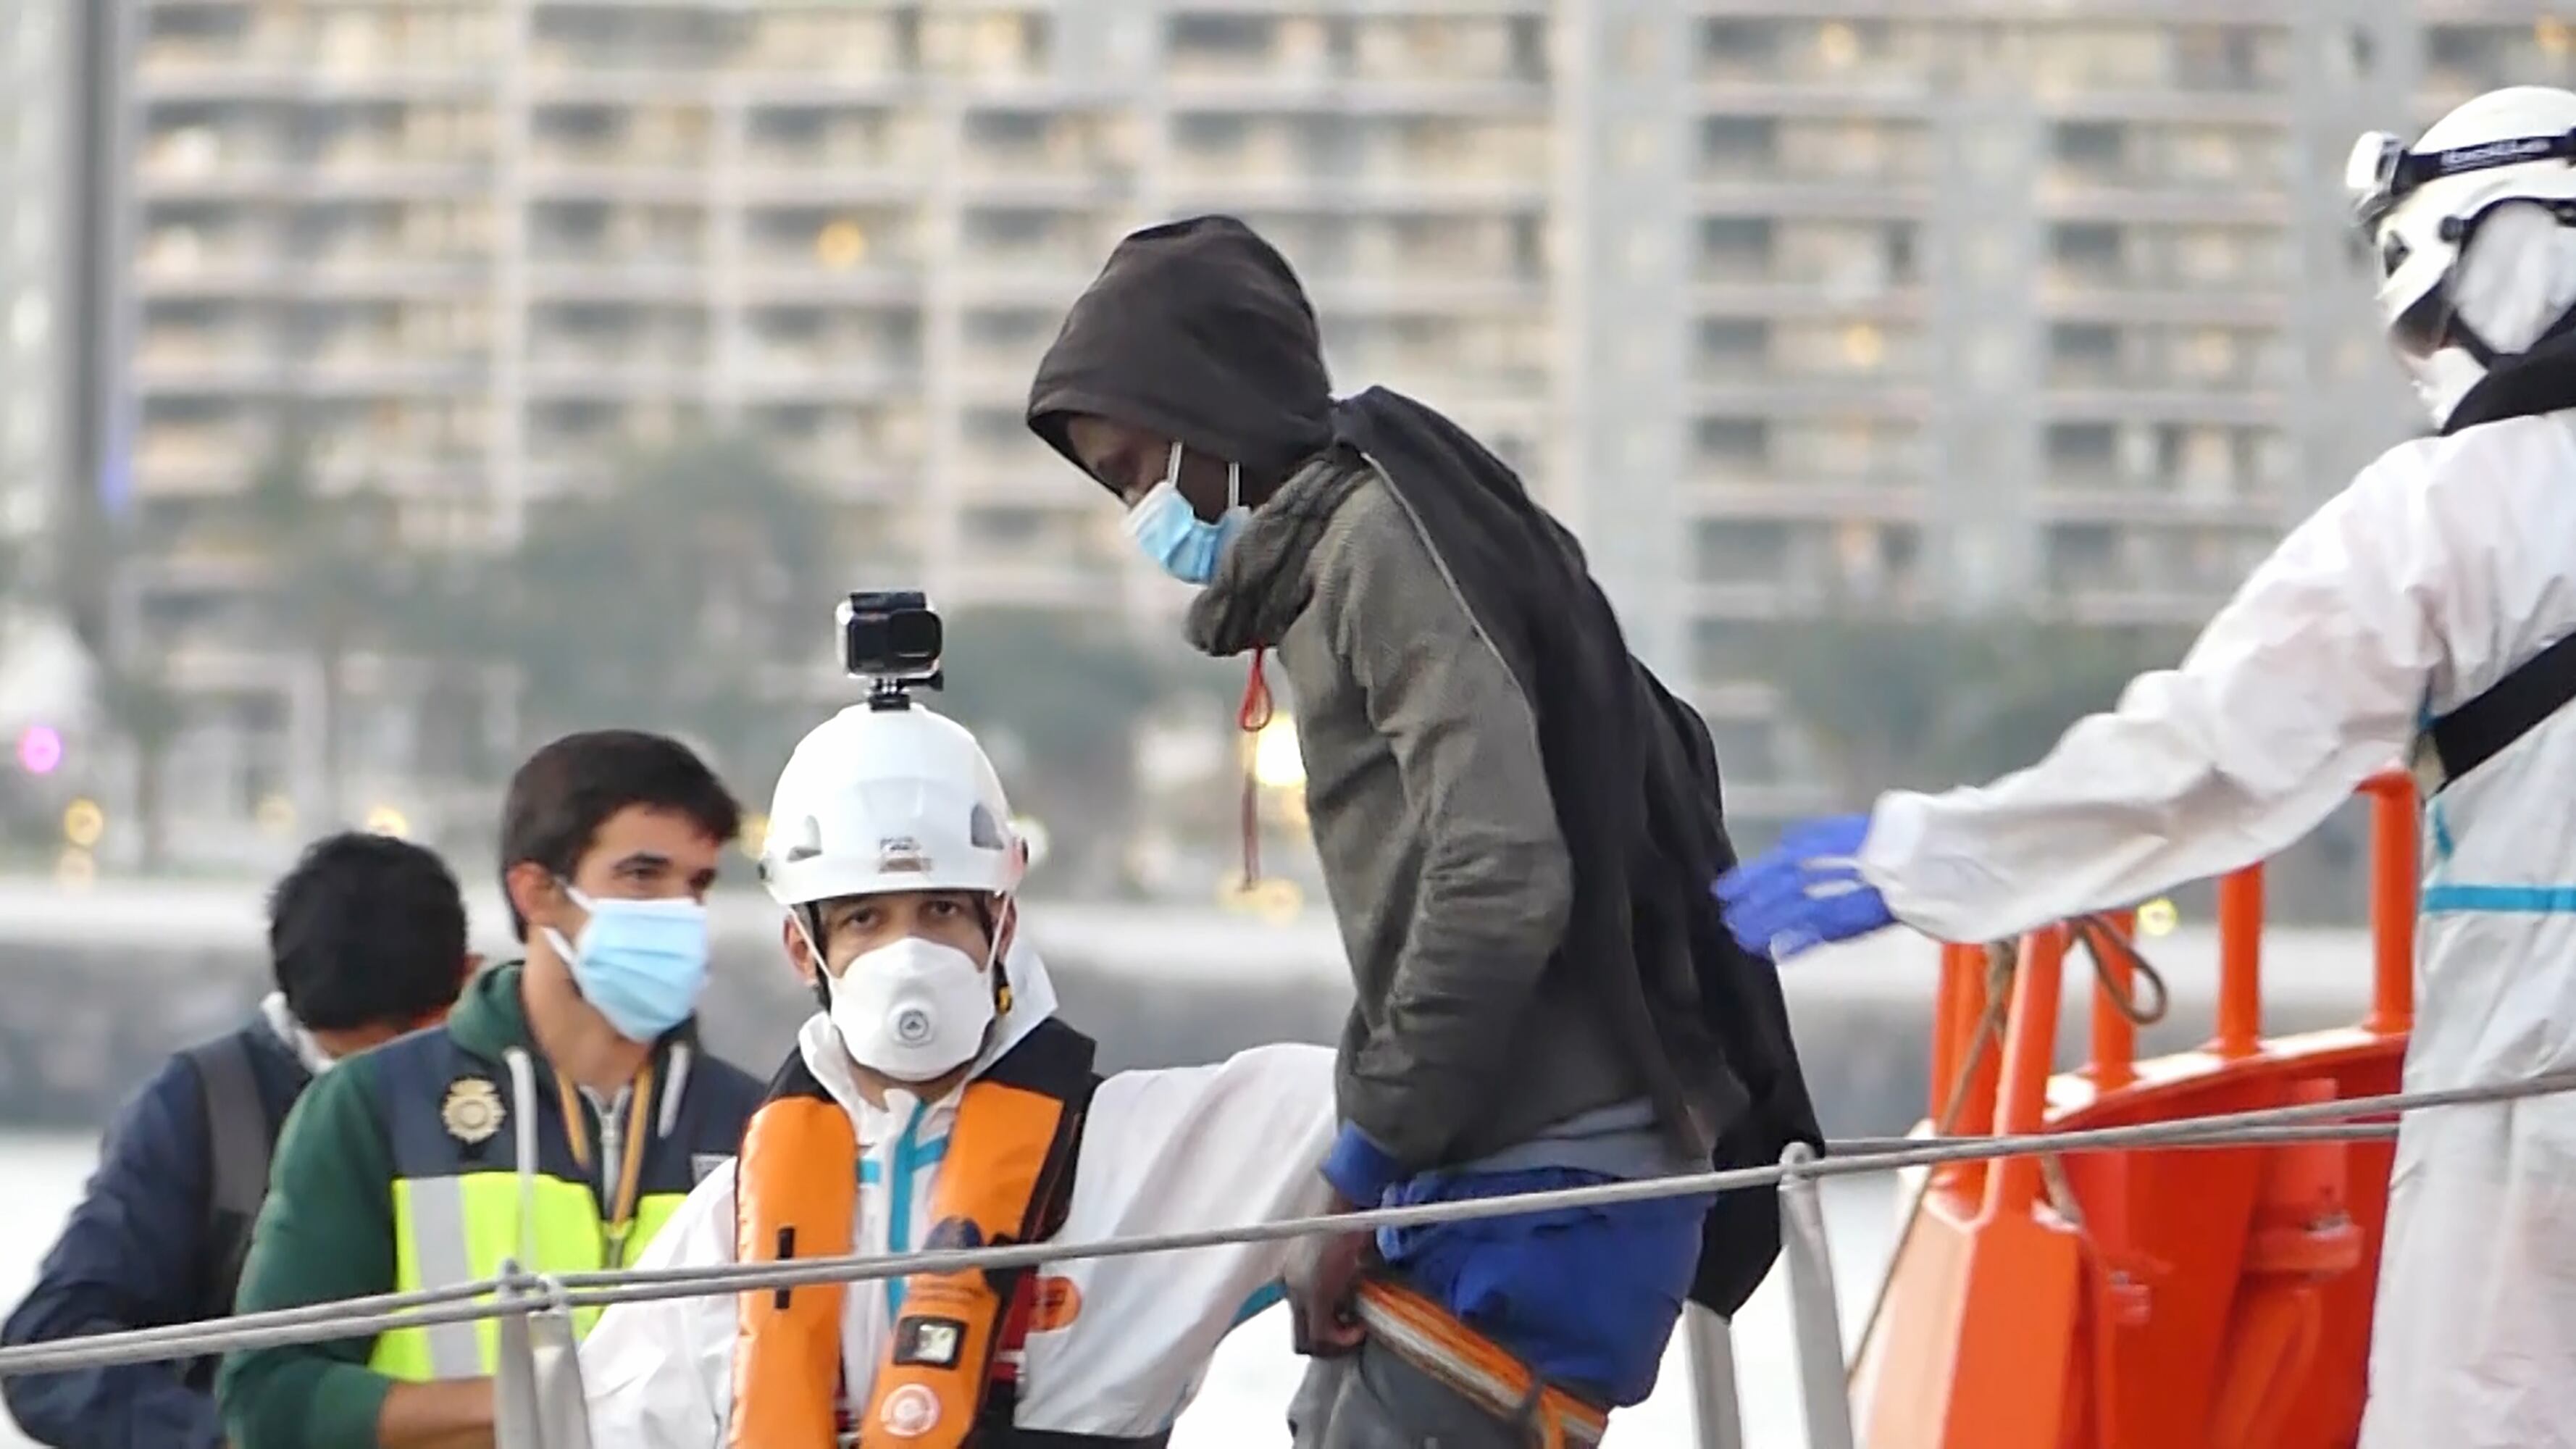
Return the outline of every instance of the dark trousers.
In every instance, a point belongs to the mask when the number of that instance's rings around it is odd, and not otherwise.
[[[1372,1341],[1365,1341],[1356,1352],[1337,1358],[1313,1358],[1288,1413],[1295,1449],[1526,1449],[1540,1439],[1536,1426],[1496,1418],[1474,1402]]]

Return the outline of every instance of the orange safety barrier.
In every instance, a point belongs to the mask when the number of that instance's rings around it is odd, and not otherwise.
[[[1891,1267],[1880,1330],[1865,1346],[1856,1419],[1876,1449],[2347,1449],[2357,1432],[2391,1143],[2337,1139],[2221,1148],[2164,1148],[1944,1165],[1933,1172]],[[2001,981],[1982,946],[1943,945],[1932,1054],[1931,1124],[1947,1134],[1982,1135],[2112,1127],[2394,1092],[2411,1017],[2418,811],[2411,779],[2391,772],[2363,787],[2371,803],[2371,1006],[2358,1026],[2270,1039],[2263,1034],[2261,865],[2218,882],[2218,978],[2212,1035],[2199,1050],[2137,1061],[2131,961],[2120,950],[2098,949],[2088,1060],[2071,1073],[2055,1071],[2064,961],[2079,927],[2037,931],[2019,943],[2003,1008],[1989,998]]]

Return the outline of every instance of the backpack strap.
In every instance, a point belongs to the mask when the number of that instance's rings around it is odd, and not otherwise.
[[[2521,664],[2483,692],[2433,722],[2418,737],[2408,763],[2420,788],[2428,798],[2512,745],[2572,701],[2576,701],[2576,634],[2571,632]]]
[[[204,1317],[229,1315],[268,1186],[276,1133],[259,1092],[247,1044],[236,1033],[189,1049],[183,1055],[199,1076],[210,1165],[206,1225],[210,1270],[205,1286]]]

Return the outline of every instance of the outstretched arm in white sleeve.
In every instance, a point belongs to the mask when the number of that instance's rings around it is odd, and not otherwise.
[[[1075,1178],[1073,1209],[1062,1239],[1078,1241],[1247,1225],[1323,1214],[1332,1193],[1319,1168],[1335,1128],[1333,1051],[1316,1045],[1274,1045],[1250,1049],[1214,1066],[1119,1073],[1104,1080],[1093,1100]],[[1082,1321],[1118,1325],[1114,1333],[1063,1334],[1043,1348],[1032,1339],[1032,1375],[1023,1389],[1020,1423],[1057,1430],[1144,1435],[1164,1430],[1191,1397],[1220,1341],[1243,1319],[1273,1299],[1292,1244],[1276,1240],[1068,1264],[1057,1270],[1081,1280]]]
[[[2079,720],[2040,763],[1981,788],[1881,796],[1859,854],[1859,875],[1882,893],[1895,918],[1944,940],[1996,940],[2075,914],[2122,904],[2265,858],[2319,825],[2367,776],[2389,765],[2413,735],[2429,678],[2442,660],[2442,620],[2459,571],[2488,552],[2463,495],[2472,479],[2428,480],[2421,446],[2384,456],[2290,535],[2207,627],[2181,666],[2133,680],[2113,711]]]

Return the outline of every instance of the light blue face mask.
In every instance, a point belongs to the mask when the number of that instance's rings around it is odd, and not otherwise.
[[[1239,465],[1229,464],[1227,508],[1214,524],[1201,519],[1177,488],[1184,445],[1173,443],[1165,477],[1126,515],[1125,528],[1146,555],[1174,578],[1193,585],[1208,584],[1225,549],[1248,521],[1250,511],[1241,504]]]
[[[566,883],[565,894],[589,914],[577,940],[567,942],[558,930],[544,927],[546,937],[566,963],[582,996],[624,1037],[638,1043],[650,1043],[692,1016],[709,974],[709,924],[704,906],[688,897],[644,899],[592,899]]]

